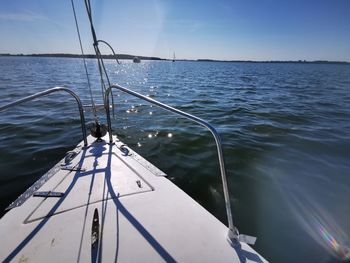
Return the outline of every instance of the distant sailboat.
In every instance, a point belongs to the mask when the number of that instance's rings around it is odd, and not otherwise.
[[[173,58],[172,62],[175,62],[175,51],[173,54]]]

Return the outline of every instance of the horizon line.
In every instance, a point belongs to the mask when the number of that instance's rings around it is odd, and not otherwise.
[[[199,61],[206,62],[204,61],[211,62],[240,62],[263,63],[317,63],[350,64],[350,61],[321,60],[290,59],[286,60],[256,60],[246,59],[248,60],[242,59],[219,59],[199,58],[195,59],[177,58],[176,61]],[[15,54],[11,53],[0,53],[0,57],[3,56],[24,56],[51,57],[74,58],[83,58],[81,57],[90,58],[96,58],[96,54],[87,54],[81,55],[83,54],[67,53],[19,53]],[[138,57],[144,60],[173,60],[173,58],[164,58],[153,56],[126,54],[121,53],[114,56],[113,54],[103,55],[102,54],[102,58],[107,59],[124,59],[129,60]]]

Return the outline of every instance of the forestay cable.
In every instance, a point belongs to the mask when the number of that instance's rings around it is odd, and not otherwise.
[[[105,95],[106,87],[103,77],[103,75],[104,75],[107,81],[108,87],[112,85],[111,84],[102,57],[101,53],[98,46],[98,41],[106,43],[105,41],[97,40],[96,34],[95,31],[93,24],[91,7],[90,0],[85,0],[85,5],[90,24],[91,31],[93,39],[93,44],[98,63],[98,65],[100,76],[101,85],[102,93],[103,98],[105,98],[104,93]],[[111,94],[112,102],[112,106],[113,118],[114,116],[114,101],[113,94]],[[107,108],[110,105],[106,105]],[[107,45],[111,47],[109,44]],[[113,52],[115,55],[114,51],[113,49]],[[106,103],[106,101],[103,102]]]

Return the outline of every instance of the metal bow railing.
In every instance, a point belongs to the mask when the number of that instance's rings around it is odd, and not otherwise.
[[[81,127],[83,135],[84,145],[85,146],[87,146],[87,138],[86,133],[85,120],[83,108],[80,98],[72,91],[70,89],[63,87],[56,87],[44,91],[33,94],[22,99],[17,100],[13,102],[0,107],[0,112],[23,103],[27,102],[46,95],[56,92],[63,91],[71,95],[76,101],[78,105],[80,115]]]
[[[113,143],[112,131],[111,124],[109,102],[109,94],[113,88],[129,94],[143,100],[160,107],[166,110],[186,118],[195,122],[208,129],[214,137],[216,144],[221,173],[221,177],[223,188],[226,210],[229,229],[228,237],[233,244],[237,244],[239,237],[238,229],[234,226],[233,221],[230,202],[229,197],[229,193],[227,183],[226,172],[224,160],[224,156],[220,137],[218,133],[214,127],[202,119],[190,114],[172,107],[148,97],[136,92],[116,84],[112,84],[107,90],[105,94],[105,105],[108,127],[109,137],[110,143]]]

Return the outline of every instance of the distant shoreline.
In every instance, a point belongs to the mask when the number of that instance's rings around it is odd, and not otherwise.
[[[92,54],[88,54],[84,55],[78,54],[57,53],[56,53],[47,53],[43,54],[0,54],[0,57],[3,56],[26,57],[50,57],[69,58],[96,58],[96,55]],[[103,60],[104,59],[125,59],[132,60],[136,57],[142,60],[166,60],[157,57],[153,57],[141,56],[125,54],[117,54],[116,56],[112,55],[102,55]]]
[[[178,59],[175,61],[183,61],[206,62],[217,62],[240,63],[278,63],[283,64],[281,63],[306,64],[333,64],[350,65],[350,62],[342,61],[337,61],[317,60],[313,61],[299,60],[282,60],[284,61],[277,60],[265,61],[243,60],[226,60],[204,59],[198,59],[194,60],[188,59]],[[0,57],[4,56],[19,57],[47,57],[70,58],[96,58],[96,55],[92,54],[81,55],[79,54],[55,53],[35,54],[13,54],[5,53],[1,54],[0,53]],[[136,56],[141,60],[151,60],[168,61],[172,61],[172,59],[167,59],[156,57],[141,56],[126,54],[116,54],[116,56],[112,55],[102,55],[102,59],[120,59],[133,60]]]
[[[342,61],[336,61],[318,60],[314,61],[298,60],[297,61],[293,60],[280,61],[278,60],[264,61],[244,60],[221,60],[203,59],[198,59],[195,61],[204,62],[227,62],[246,63],[283,63],[306,64],[341,64],[350,65],[350,62]]]

